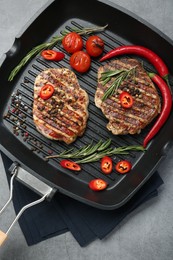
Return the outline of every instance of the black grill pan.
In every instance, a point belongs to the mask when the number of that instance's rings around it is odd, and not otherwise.
[[[66,58],[59,63],[47,62],[43,61],[39,55],[31,60],[19,73],[12,82],[8,82],[8,77],[11,71],[32,48],[41,43],[49,41],[55,35],[61,34],[64,29],[68,29],[108,25],[107,29],[99,34],[105,42],[105,53],[119,45],[133,44],[142,45],[153,50],[164,60],[172,75],[173,69],[170,64],[173,59],[173,42],[159,31],[138,17],[115,5],[107,1],[100,1],[90,0],[83,2],[76,0],[72,1],[68,0],[50,1],[34,18],[23,30],[16,38],[12,48],[2,57],[1,62],[0,74],[1,82],[0,87],[1,91],[0,100],[0,149],[11,159],[19,164],[28,172],[62,193],[83,202],[98,208],[109,210],[117,208],[121,206],[129,200],[151,176],[157,168],[159,164],[165,156],[172,143],[173,135],[172,127],[173,123],[173,112],[164,126],[154,139],[150,143],[145,152],[133,152],[126,156],[118,156],[114,157],[114,163],[123,158],[131,161],[133,165],[132,171],[128,174],[123,176],[118,175],[114,172],[108,176],[103,175],[100,171],[99,162],[82,165],[83,170],[77,174],[64,169],[59,166],[60,159],[45,160],[46,155],[58,153],[65,149],[74,148],[78,148],[91,142],[91,140],[97,143],[100,139],[105,140],[111,138],[113,147],[133,145],[141,145],[144,137],[151,128],[152,124],[147,127],[139,135],[129,136],[113,136],[106,128],[107,121],[104,117],[101,112],[94,104],[94,97],[97,81],[97,70],[100,65],[98,59],[93,59],[91,68],[89,72],[83,75],[76,73],[80,84],[88,93],[90,101],[89,108],[89,118],[85,134],[74,143],[68,146],[62,143],[48,140],[36,131],[32,118],[33,86],[35,78],[41,71],[49,67],[65,67],[69,68],[69,56],[66,52]],[[107,189],[101,192],[94,192],[88,188],[88,182],[94,178],[102,178],[107,181],[109,185]],[[154,68],[145,60],[135,57],[143,62],[145,67],[149,70],[154,71]],[[57,44],[54,48],[63,51],[61,45]],[[169,77],[172,85],[172,76]],[[85,42],[87,37],[83,37]],[[21,112],[16,113],[16,109]]]

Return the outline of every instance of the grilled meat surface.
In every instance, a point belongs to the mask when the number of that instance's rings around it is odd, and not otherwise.
[[[73,72],[66,68],[51,68],[41,72],[35,79],[34,90],[33,115],[34,122],[37,129],[41,134],[50,139],[56,140],[63,141],[68,144],[74,142],[78,136],[82,136],[85,130],[87,122],[88,116],[88,104],[89,100],[86,91],[81,88],[78,81],[76,76]],[[54,88],[54,93],[49,99],[45,100],[40,97],[40,89],[46,84],[51,84]]]
[[[119,59],[113,60],[103,66],[99,67],[98,72],[98,83],[96,92],[95,97],[95,103],[98,108],[100,108],[105,116],[109,121],[106,128],[116,135],[133,134],[140,133],[142,129],[146,127],[160,112],[161,106],[161,102],[157,91],[154,85],[140,63],[140,62],[135,59],[127,58],[123,58]],[[110,81],[104,85],[101,80],[101,76],[103,72],[115,70],[128,70],[132,68],[135,68],[133,73],[129,74],[129,75],[120,85],[113,95],[102,101],[105,92],[111,85],[114,81],[116,77],[112,77]],[[133,104],[131,108],[125,108],[121,106],[120,99],[120,94],[124,91],[129,92],[133,98]]]

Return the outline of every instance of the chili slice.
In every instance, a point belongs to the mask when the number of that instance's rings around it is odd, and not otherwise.
[[[101,160],[101,168],[102,172],[106,174],[110,174],[112,171],[113,166],[112,161],[112,159],[110,157],[106,156],[104,156]]]
[[[133,104],[133,97],[127,92],[123,91],[120,95],[120,102],[122,107],[127,108],[131,108]]]
[[[54,61],[58,61],[62,60],[65,56],[65,54],[61,52],[53,51],[55,50],[51,50],[47,49],[49,50],[43,50],[41,53],[41,55],[44,59]]]
[[[40,91],[40,96],[43,100],[47,100],[48,99],[53,95],[54,91],[54,87],[52,85],[48,84],[47,84],[43,86]]]
[[[116,171],[120,173],[120,174],[124,174],[130,171],[132,167],[132,165],[129,161],[125,160],[122,160],[118,162],[115,166]]]
[[[100,61],[104,61],[113,57],[119,56],[120,55],[131,54],[138,55],[145,58],[150,62],[151,62],[154,67],[155,67],[159,74],[168,84],[169,86],[168,75],[169,77],[169,72],[167,67],[163,60],[154,52],[147,48],[142,46],[134,45],[127,45],[125,46],[121,46],[114,49],[109,52],[100,59]]]
[[[102,179],[98,178],[99,179],[94,179],[89,182],[89,188],[95,191],[100,191],[106,189],[108,184],[107,183],[107,182]]]
[[[157,83],[158,88],[160,89],[162,96],[162,107],[161,112],[156,122],[149,132],[145,138],[143,142],[143,146],[146,147],[148,143],[158,132],[164,124],[168,118],[171,111],[172,105],[172,97],[171,92],[168,86],[164,80],[158,75],[154,73],[148,73],[149,76],[156,85]]]
[[[80,171],[81,169],[80,165],[74,162],[67,160],[62,160],[60,163],[60,165],[64,168],[65,168],[75,171]]]

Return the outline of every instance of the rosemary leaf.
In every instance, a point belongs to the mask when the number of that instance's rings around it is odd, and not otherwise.
[[[80,164],[81,163],[85,163],[94,162],[98,160],[97,157],[98,159],[98,153],[93,153],[95,154],[92,154],[88,156],[83,159],[82,159],[75,161],[76,163]]]
[[[11,72],[8,78],[8,81],[12,81],[14,78],[22,68],[23,67],[27,64],[26,63],[43,50],[49,48],[49,49],[53,47],[59,42],[61,42],[63,38],[69,31],[65,30],[62,34],[61,36],[53,36],[50,42],[44,43],[41,44],[35,47],[29,51],[26,55],[19,63]],[[81,35],[88,34],[95,32],[103,31],[108,25],[106,25],[102,27],[93,27],[89,28],[75,29],[73,30]]]
[[[102,72],[100,80],[102,81],[103,80],[108,77],[112,77],[118,74],[119,74],[125,70],[112,70],[114,71],[110,71]]]
[[[126,79],[133,73],[134,76],[135,74],[135,70],[136,66],[128,70],[122,70],[108,71],[104,72],[101,74],[100,81],[102,81],[103,86],[104,86],[110,81],[112,77],[116,77],[115,78],[112,83],[106,90],[102,98],[102,101],[105,101],[108,97],[113,95],[114,94],[118,91],[118,89],[124,80]]]
[[[98,147],[98,151],[101,151],[107,149],[109,147],[111,143],[111,139],[108,139],[108,140],[101,144],[99,148]]]
[[[112,84],[105,92],[102,98],[102,101],[105,101],[108,97],[113,95],[113,94],[117,92],[119,86],[120,86],[123,79],[123,78],[121,75],[116,78],[116,79]]]

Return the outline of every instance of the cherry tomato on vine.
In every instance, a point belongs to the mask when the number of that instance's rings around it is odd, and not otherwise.
[[[65,54],[61,52],[53,51],[55,50],[51,50],[47,49],[49,50],[43,50],[41,53],[41,55],[44,59],[54,61],[58,61],[62,60],[65,56]]]
[[[89,55],[93,57],[97,57],[101,55],[104,49],[104,43],[102,39],[98,36],[96,35],[92,35],[94,36],[91,36],[87,39],[86,44],[86,50]]]
[[[133,97],[127,92],[123,91],[120,95],[120,102],[122,107],[127,108],[131,108],[133,104]]]
[[[70,64],[72,68],[81,73],[87,72],[90,67],[91,63],[91,59],[90,57],[86,52],[82,51],[78,51],[78,52],[73,53],[71,57],[70,58]]]
[[[65,36],[64,37],[62,41],[62,44],[64,48],[67,52],[71,54],[82,49],[83,47],[83,42],[82,38],[78,33],[74,32],[71,32],[69,33]]]
[[[102,172],[106,174],[110,174],[112,171],[113,166],[112,159],[110,157],[106,156],[104,156],[101,160],[101,168]]]
[[[122,160],[118,162],[115,166],[116,171],[120,173],[121,174],[123,174],[129,172],[131,170],[132,166],[131,162],[130,162],[126,160]]]
[[[40,91],[40,97],[45,100],[49,99],[53,94],[54,92],[54,87],[52,85],[48,84],[47,84],[43,86]]]
[[[89,185],[90,189],[94,190],[95,191],[100,191],[106,189],[107,185],[108,185],[107,182],[106,183],[103,179],[97,178],[99,179],[94,179],[89,182]]]
[[[81,169],[80,165],[74,162],[73,162],[65,159],[61,161],[60,164],[63,168],[65,168],[75,171],[80,171]]]

